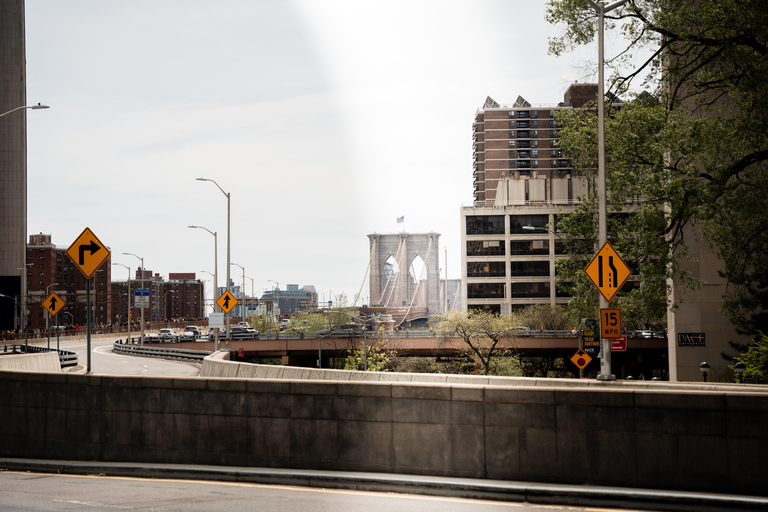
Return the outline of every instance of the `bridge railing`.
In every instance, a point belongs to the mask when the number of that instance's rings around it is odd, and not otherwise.
[[[183,349],[165,348],[140,346],[129,343],[123,343],[121,339],[113,343],[113,352],[141,356],[157,357],[181,360],[201,361],[213,352],[207,351],[202,351]]]
[[[13,344],[11,345],[4,345],[0,346],[0,352],[5,353],[31,353],[56,352],[56,349],[50,349],[46,347],[24,344]],[[75,352],[64,350],[58,350],[59,359],[61,367],[74,366],[78,364],[78,354]]]

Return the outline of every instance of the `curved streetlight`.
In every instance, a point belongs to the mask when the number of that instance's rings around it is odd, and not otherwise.
[[[273,295],[273,300],[272,302],[277,304],[278,311],[280,306],[279,301],[279,294],[280,290],[278,282],[270,279],[266,280],[276,284],[276,290],[274,294]],[[274,312],[273,310],[273,314],[274,316]]]
[[[144,307],[140,307],[140,321],[141,322],[140,329],[140,346],[143,346],[145,325],[144,322]],[[134,254],[125,252],[121,254],[133,256],[141,261],[141,283],[142,291],[144,288],[144,274],[145,276],[144,258]]]
[[[112,263],[113,266],[116,265],[122,266],[128,270],[128,279],[127,284],[128,288],[127,292],[128,300],[127,310],[129,316],[127,322],[127,342],[131,344],[131,283],[130,285],[131,277],[131,271],[130,267],[120,263]]]
[[[168,294],[173,293],[177,293],[177,291],[175,290],[170,290],[164,293],[164,299],[163,304],[164,302],[165,317],[165,322],[168,323],[167,306],[167,298]]]
[[[242,271],[242,288],[241,293],[242,291],[243,305],[240,306],[241,312],[242,321],[244,322],[245,321],[245,317],[244,310],[246,293],[245,292],[245,271],[244,267],[236,263],[231,263],[231,265],[238,266]]]
[[[47,105],[43,105],[39,103],[36,105],[21,106],[13,109],[4,113],[0,114],[0,117],[7,115],[20,110],[27,109],[37,110],[38,109],[46,109],[51,108]]]
[[[230,204],[230,200],[231,198],[230,193],[225,192],[218,184],[215,180],[200,177],[195,180],[200,181],[208,181],[214,183],[225,196],[227,199],[227,279],[225,289],[229,292],[230,282],[230,257],[231,239]],[[231,338],[230,329],[230,314],[226,312],[226,337]]]
[[[213,278],[214,298],[214,302],[216,298],[215,295],[218,289],[217,278],[218,269],[217,252],[217,232],[212,231],[205,227],[195,225],[191,225],[187,228],[202,229],[208,232],[213,235],[214,239],[214,274],[211,274]]]

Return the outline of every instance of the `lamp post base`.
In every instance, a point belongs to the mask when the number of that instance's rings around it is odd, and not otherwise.
[[[616,376],[612,374],[601,374],[596,377],[596,380],[601,381],[614,381],[616,380]]]

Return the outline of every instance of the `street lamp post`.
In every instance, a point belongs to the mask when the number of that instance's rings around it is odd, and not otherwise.
[[[213,277],[214,287],[214,291],[212,295],[212,299],[213,303],[212,308],[215,313],[217,305],[216,298],[216,294],[218,293],[216,285],[216,275],[208,271],[202,270],[199,272],[208,274]],[[214,330],[214,351],[219,351],[219,330],[217,326]],[[209,328],[210,326],[210,318],[209,320]]]
[[[191,225],[187,228],[193,228],[202,229],[208,232],[213,235],[214,239],[214,273],[212,274],[213,280],[214,296],[213,298],[215,302],[217,297],[215,296],[218,292],[217,275],[218,271],[217,250],[217,232],[214,232],[202,226]]]
[[[47,312],[46,317],[46,323],[47,343],[47,348],[50,349],[50,312],[46,311]],[[50,287],[59,285],[59,283],[52,283],[46,287],[46,299],[48,296]]]
[[[164,299],[163,303],[165,316],[165,321],[167,325],[168,322],[168,317],[167,298],[168,294],[173,293],[177,293],[177,291],[175,290],[168,290],[164,295]]]
[[[143,304],[140,310],[140,323],[141,321],[140,330],[140,346],[143,346],[145,325],[144,320],[144,309]],[[144,266],[143,257],[138,256],[132,253],[122,253],[125,255],[130,255],[135,257],[141,261],[141,285],[142,291],[144,288],[144,280],[145,270]]]
[[[4,113],[0,114],[0,117],[7,115],[20,110],[27,109],[37,110],[38,109],[45,109],[49,108],[49,106],[38,103],[37,105],[21,106],[13,109]]]
[[[245,288],[245,272],[244,267],[236,263],[231,263],[231,265],[234,265],[239,267],[242,271],[242,288],[241,292],[242,292],[243,303],[240,307],[242,321],[245,321],[244,306],[245,308],[245,295],[246,297]]]
[[[598,210],[599,248],[607,242],[607,203],[605,156],[605,112],[604,69],[604,14],[623,5],[628,0],[618,0],[606,5],[603,1],[585,0],[598,13],[598,156]],[[615,375],[611,374],[611,352],[605,339],[601,339],[601,354],[600,363],[601,371],[597,378],[598,380],[611,381],[616,380]],[[599,308],[604,309],[608,307],[608,301],[599,293]]]
[[[278,282],[270,279],[267,280],[276,284],[276,289],[274,294],[273,295],[273,306],[276,302],[277,306],[277,310],[279,311],[279,305],[280,307],[279,298],[280,288]],[[273,316],[275,316],[275,312],[273,308]]]
[[[734,365],[734,370],[738,377],[739,384],[740,383],[742,383],[743,375],[746,370],[746,366],[743,362],[739,361]]]
[[[120,263],[112,263],[112,265],[119,265],[125,267],[128,271],[128,276],[127,285],[128,289],[127,293],[128,299],[127,312],[128,310],[127,331],[127,341],[130,345],[131,341],[131,287],[130,283],[131,279],[131,272],[130,267]]]
[[[217,182],[211,179],[207,179],[202,177],[196,179],[199,181],[209,181],[214,183],[225,196],[227,199],[227,273],[226,290],[229,291],[230,283],[230,272],[231,240],[231,227],[230,216],[231,206],[230,202],[231,196],[220,187]],[[230,314],[226,312],[226,336],[229,340],[231,336],[230,331]]]
[[[702,362],[699,367],[699,368],[702,373],[703,377],[703,380],[706,384],[709,370],[710,370],[710,365],[706,362]]]

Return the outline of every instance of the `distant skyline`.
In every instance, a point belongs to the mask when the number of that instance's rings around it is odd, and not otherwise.
[[[50,233],[56,246],[66,247],[88,226],[112,252],[112,260],[137,269],[139,261],[121,252],[142,255],[147,269],[160,274],[195,272],[211,291],[211,278],[200,270],[213,272],[213,236],[188,225],[200,225],[218,233],[219,285],[226,281],[226,199],[214,184],[195,181],[199,177],[213,179],[231,195],[232,257],[254,281],[257,295],[279,283],[315,286],[322,301],[343,292],[351,302],[362,285],[368,263],[368,233],[431,232],[441,233],[440,266],[452,278],[460,278],[459,208],[472,203],[472,121],[488,95],[501,103],[513,103],[519,94],[532,103],[558,103],[571,82],[585,80],[582,61],[576,56],[558,59],[547,55],[547,38],[559,30],[544,22],[544,2],[496,0],[460,1],[360,1],[142,0],[131,2],[28,0],[26,6],[27,104],[42,102],[52,108],[28,113],[28,234]],[[126,269],[113,267],[113,280],[125,280]],[[243,271],[233,266],[230,277],[239,285]]]

